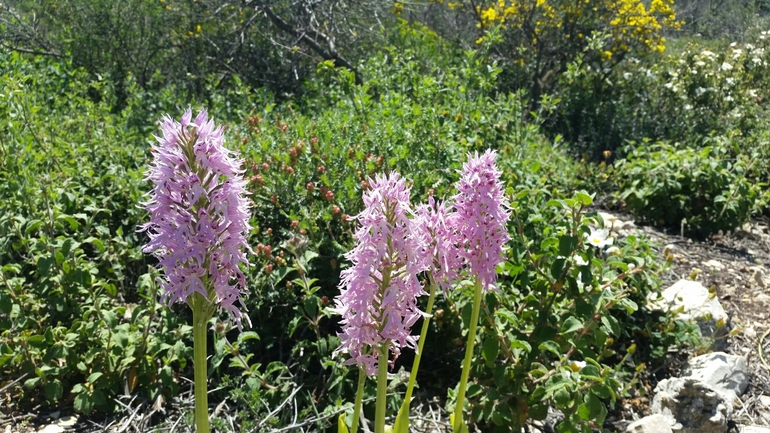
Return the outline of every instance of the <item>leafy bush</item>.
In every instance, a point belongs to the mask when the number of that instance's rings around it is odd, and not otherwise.
[[[658,58],[646,58],[629,57],[612,67],[588,61],[589,55],[577,58],[560,78],[560,91],[554,95],[560,102],[547,124],[549,130],[563,134],[577,154],[585,154],[593,160],[600,160],[603,150],[621,151],[624,144],[630,140],[642,145],[643,139],[676,141],[698,147],[703,146],[711,135],[741,134],[747,138],[763,127],[767,118],[767,96],[764,89],[768,88],[770,76],[768,64],[768,33],[751,30],[751,43],[740,44],[724,44],[717,49],[696,44],[688,45],[675,54]],[[589,53],[600,49],[598,42],[589,46]]]
[[[5,287],[0,293],[0,369],[26,378],[20,391],[26,400],[52,404],[70,398],[76,410],[87,413],[94,409],[109,411],[117,407],[113,398],[123,389],[140,392],[147,398],[171,397],[177,391],[172,371],[185,366],[187,350],[183,338],[188,332],[178,317],[157,305],[155,281],[137,246],[136,222],[142,213],[135,207],[141,196],[143,154],[135,136],[121,128],[104,104],[93,103],[86,93],[100,90],[101,83],[88,81],[83,71],[38,59],[29,62],[15,54],[1,58],[5,71],[0,80],[0,98],[2,156],[0,168],[0,274]]]
[[[670,345],[687,345],[697,341],[694,328],[661,313],[653,313],[646,305],[647,295],[660,289],[656,277],[660,266],[645,240],[632,236],[619,240],[612,248],[598,247],[589,239],[603,223],[598,216],[585,210],[592,201],[590,195],[580,192],[570,198],[560,199],[547,189],[512,188],[516,215],[511,224],[514,235],[508,260],[498,269],[502,278],[499,292],[487,294],[482,313],[472,376],[476,379],[470,390],[472,418],[483,425],[485,431],[518,431],[527,418],[545,419],[549,407],[555,407],[565,414],[556,431],[590,431],[601,426],[608,410],[630,394],[646,391],[639,385],[647,366],[663,363]],[[464,328],[468,326],[470,303],[467,290],[459,290],[454,308]]]
[[[723,144],[716,143],[712,146],[696,149],[664,143],[657,143],[633,151],[626,159],[617,162],[616,167],[618,186],[617,196],[629,209],[645,220],[656,224],[677,227],[690,234],[704,236],[735,229],[748,220],[759,198],[761,185],[753,182],[745,176],[754,162],[747,154],[732,158]]]

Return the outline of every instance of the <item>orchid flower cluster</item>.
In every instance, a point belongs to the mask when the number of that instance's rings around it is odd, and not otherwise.
[[[450,202],[438,202],[433,199],[412,209],[410,202],[410,191],[404,179],[396,173],[381,175],[370,181],[371,189],[364,193],[365,210],[355,217],[360,225],[355,234],[358,245],[345,256],[353,265],[341,272],[341,292],[335,301],[334,311],[342,316],[341,344],[335,353],[348,353],[350,357],[345,364],[356,364],[361,370],[353,427],[356,431],[364,376],[378,375],[378,390],[375,433],[384,430],[384,394],[388,363],[392,364],[404,348],[418,349],[405,401],[406,412],[427,328],[426,319],[420,338],[410,334],[411,326],[421,317],[429,318],[437,285],[446,293],[465,273],[476,280],[475,315],[477,322],[481,291],[495,289],[497,265],[503,260],[503,246],[510,239],[505,225],[510,215],[500,179],[501,173],[495,165],[496,152],[489,150],[482,155],[469,155],[457,184],[457,193]],[[419,280],[421,273],[426,273],[431,287],[427,312],[420,312],[416,299],[426,294]],[[461,412],[470,363],[468,358],[464,366],[457,412]],[[467,353],[472,353],[475,325],[469,336]]]
[[[221,126],[215,127],[214,121],[208,119],[207,111],[201,111],[193,121],[189,108],[178,122],[165,115],[160,123],[163,135],[152,149],[154,161],[145,179],[152,181],[153,188],[144,204],[152,219],[139,229],[148,233],[150,242],[143,247],[143,252],[156,254],[166,277],[160,282],[163,290],[162,300],[166,303],[189,302],[192,293],[198,293],[208,300],[216,303],[231,315],[240,328],[243,320],[250,321],[240,308],[246,310],[241,289],[246,287],[245,276],[238,266],[240,262],[249,265],[245,253],[251,251],[245,236],[251,229],[249,223],[250,213],[241,166],[242,162],[223,146],[223,132]]]
[[[246,236],[251,229],[249,224],[250,214],[241,166],[242,161],[223,146],[223,129],[208,118],[207,111],[200,111],[193,121],[189,108],[178,122],[165,115],[160,122],[163,137],[156,137],[158,143],[152,147],[153,162],[145,178],[154,184],[147,201],[143,203],[150,216],[150,221],[138,229],[148,233],[150,240],[142,250],[157,255],[164,277],[160,282],[163,293],[161,300],[168,305],[178,302],[186,302],[193,311],[196,425],[198,433],[209,432],[206,385],[206,336],[207,324],[217,306],[228,313],[241,329],[243,320],[250,324],[243,299],[246,282],[238,264],[248,265],[246,253],[253,252],[247,243]]]

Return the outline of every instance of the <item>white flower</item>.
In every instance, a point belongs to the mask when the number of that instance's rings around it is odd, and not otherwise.
[[[685,104],[683,108],[686,110],[691,110],[693,108],[692,105],[688,104]]]
[[[752,62],[756,64],[759,64],[763,61],[758,57],[753,57],[752,60]]]
[[[623,78],[627,80],[630,80],[631,76],[632,78],[632,73],[628,72],[626,72],[623,74]]]
[[[699,61],[695,62],[695,65],[700,67],[704,67],[706,64],[706,63],[702,61]]]
[[[735,99],[731,96],[729,95],[724,98],[724,99],[729,102],[731,102]]]
[[[700,96],[708,90],[702,87],[699,87],[695,89],[696,96]]]
[[[747,90],[747,93],[750,98],[755,98],[757,97],[757,93],[755,89],[751,89]]]
[[[726,62],[723,62],[722,66],[721,64],[721,69],[724,71],[728,71],[733,69],[733,66],[730,64]]]
[[[636,267],[637,266],[633,263],[629,263],[628,266],[628,270],[629,272],[633,271]]]
[[[584,266],[588,265],[588,262],[587,261],[583,259],[583,257],[578,254],[574,254],[572,258],[576,265],[577,266]]]
[[[735,47],[737,44],[737,42],[732,42],[730,45],[730,47]]]
[[[614,238],[609,237],[610,231],[607,229],[592,229],[591,233],[587,235],[587,240],[590,245],[600,248],[607,246],[611,246],[614,242]]]
[[[576,277],[576,282],[578,289],[582,292],[585,286],[585,285],[582,280],[582,272],[579,272],[577,278]]]
[[[746,44],[745,47],[748,50],[752,50],[756,47],[752,44]]]
[[[733,52],[732,59],[734,60],[738,59],[741,55],[742,54],[742,50],[740,49],[735,49]]]
[[[705,50],[701,53],[703,56],[710,57],[715,57],[715,54],[713,52],[706,50]]]
[[[579,371],[586,366],[586,362],[584,361],[577,361],[571,360],[569,365],[570,369],[574,372],[578,372]]]
[[[606,250],[606,254],[609,255],[620,255],[620,249],[616,246],[612,246]]]
[[[726,80],[727,84],[732,86],[735,83],[735,79],[731,77],[727,77]]]

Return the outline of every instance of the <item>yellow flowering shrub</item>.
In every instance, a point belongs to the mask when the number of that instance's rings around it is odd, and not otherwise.
[[[505,29],[512,30],[525,44],[535,47],[543,43],[556,42],[560,40],[573,41],[572,45],[583,45],[579,42],[594,31],[605,32],[611,36],[608,40],[609,45],[601,57],[610,58],[617,54],[637,49],[661,52],[665,51],[665,39],[660,32],[665,29],[679,29],[683,22],[677,20],[673,6],[674,0],[652,0],[647,7],[643,0],[580,0],[576,1],[552,0],[498,0],[481,5],[477,5],[474,12],[478,20],[478,27],[485,30],[499,24]]]

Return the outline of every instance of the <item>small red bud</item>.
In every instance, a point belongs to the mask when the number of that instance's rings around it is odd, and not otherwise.
[[[334,199],[334,193],[331,191],[327,191],[325,194],[325,196],[326,200],[331,201],[335,200]]]

